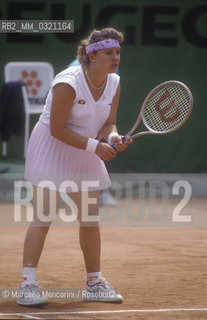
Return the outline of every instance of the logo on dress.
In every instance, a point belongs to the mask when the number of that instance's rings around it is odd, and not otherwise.
[[[81,99],[78,101],[78,104],[83,104],[81,105],[85,104],[85,100]]]

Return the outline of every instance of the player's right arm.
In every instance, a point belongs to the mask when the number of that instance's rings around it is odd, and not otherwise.
[[[70,85],[63,83],[59,83],[53,87],[53,96],[51,108],[50,121],[50,131],[52,136],[57,139],[67,144],[77,148],[85,150],[88,142],[88,138],[81,135],[66,127],[67,122],[70,115],[74,100],[76,95],[74,89]],[[108,144],[99,142],[96,149],[96,154],[104,160],[110,160],[118,153],[112,148]]]

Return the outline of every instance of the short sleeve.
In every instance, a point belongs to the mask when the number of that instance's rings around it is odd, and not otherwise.
[[[52,83],[52,88],[57,84],[61,83],[65,83],[69,85],[74,89],[76,94],[77,94],[77,85],[75,77],[73,73],[71,72],[66,72],[68,73],[62,72],[58,74],[55,78]]]
[[[118,86],[120,82],[120,76],[115,73],[111,74],[109,74],[110,83],[110,87],[113,93],[113,96],[116,94]]]

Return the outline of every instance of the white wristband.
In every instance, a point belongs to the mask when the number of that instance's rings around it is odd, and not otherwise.
[[[112,141],[112,137],[116,136],[120,136],[119,135],[118,133],[113,131],[114,132],[111,132],[108,136],[107,140],[108,144],[110,144],[111,146],[112,143],[111,139]]]
[[[95,153],[97,145],[99,142],[98,140],[92,138],[88,138],[87,146],[86,147],[86,151]]]

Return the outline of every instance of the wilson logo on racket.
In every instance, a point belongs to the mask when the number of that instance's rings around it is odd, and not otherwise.
[[[161,119],[165,122],[171,122],[177,120],[180,114],[180,110],[178,108],[177,109],[174,101],[173,101],[166,105],[167,106],[161,107],[161,105],[162,103],[169,98],[171,98],[171,96],[167,88],[165,92],[156,103],[155,106],[156,111],[159,113]],[[168,115],[172,113],[174,113],[170,116]],[[176,108],[176,111],[175,109]]]

